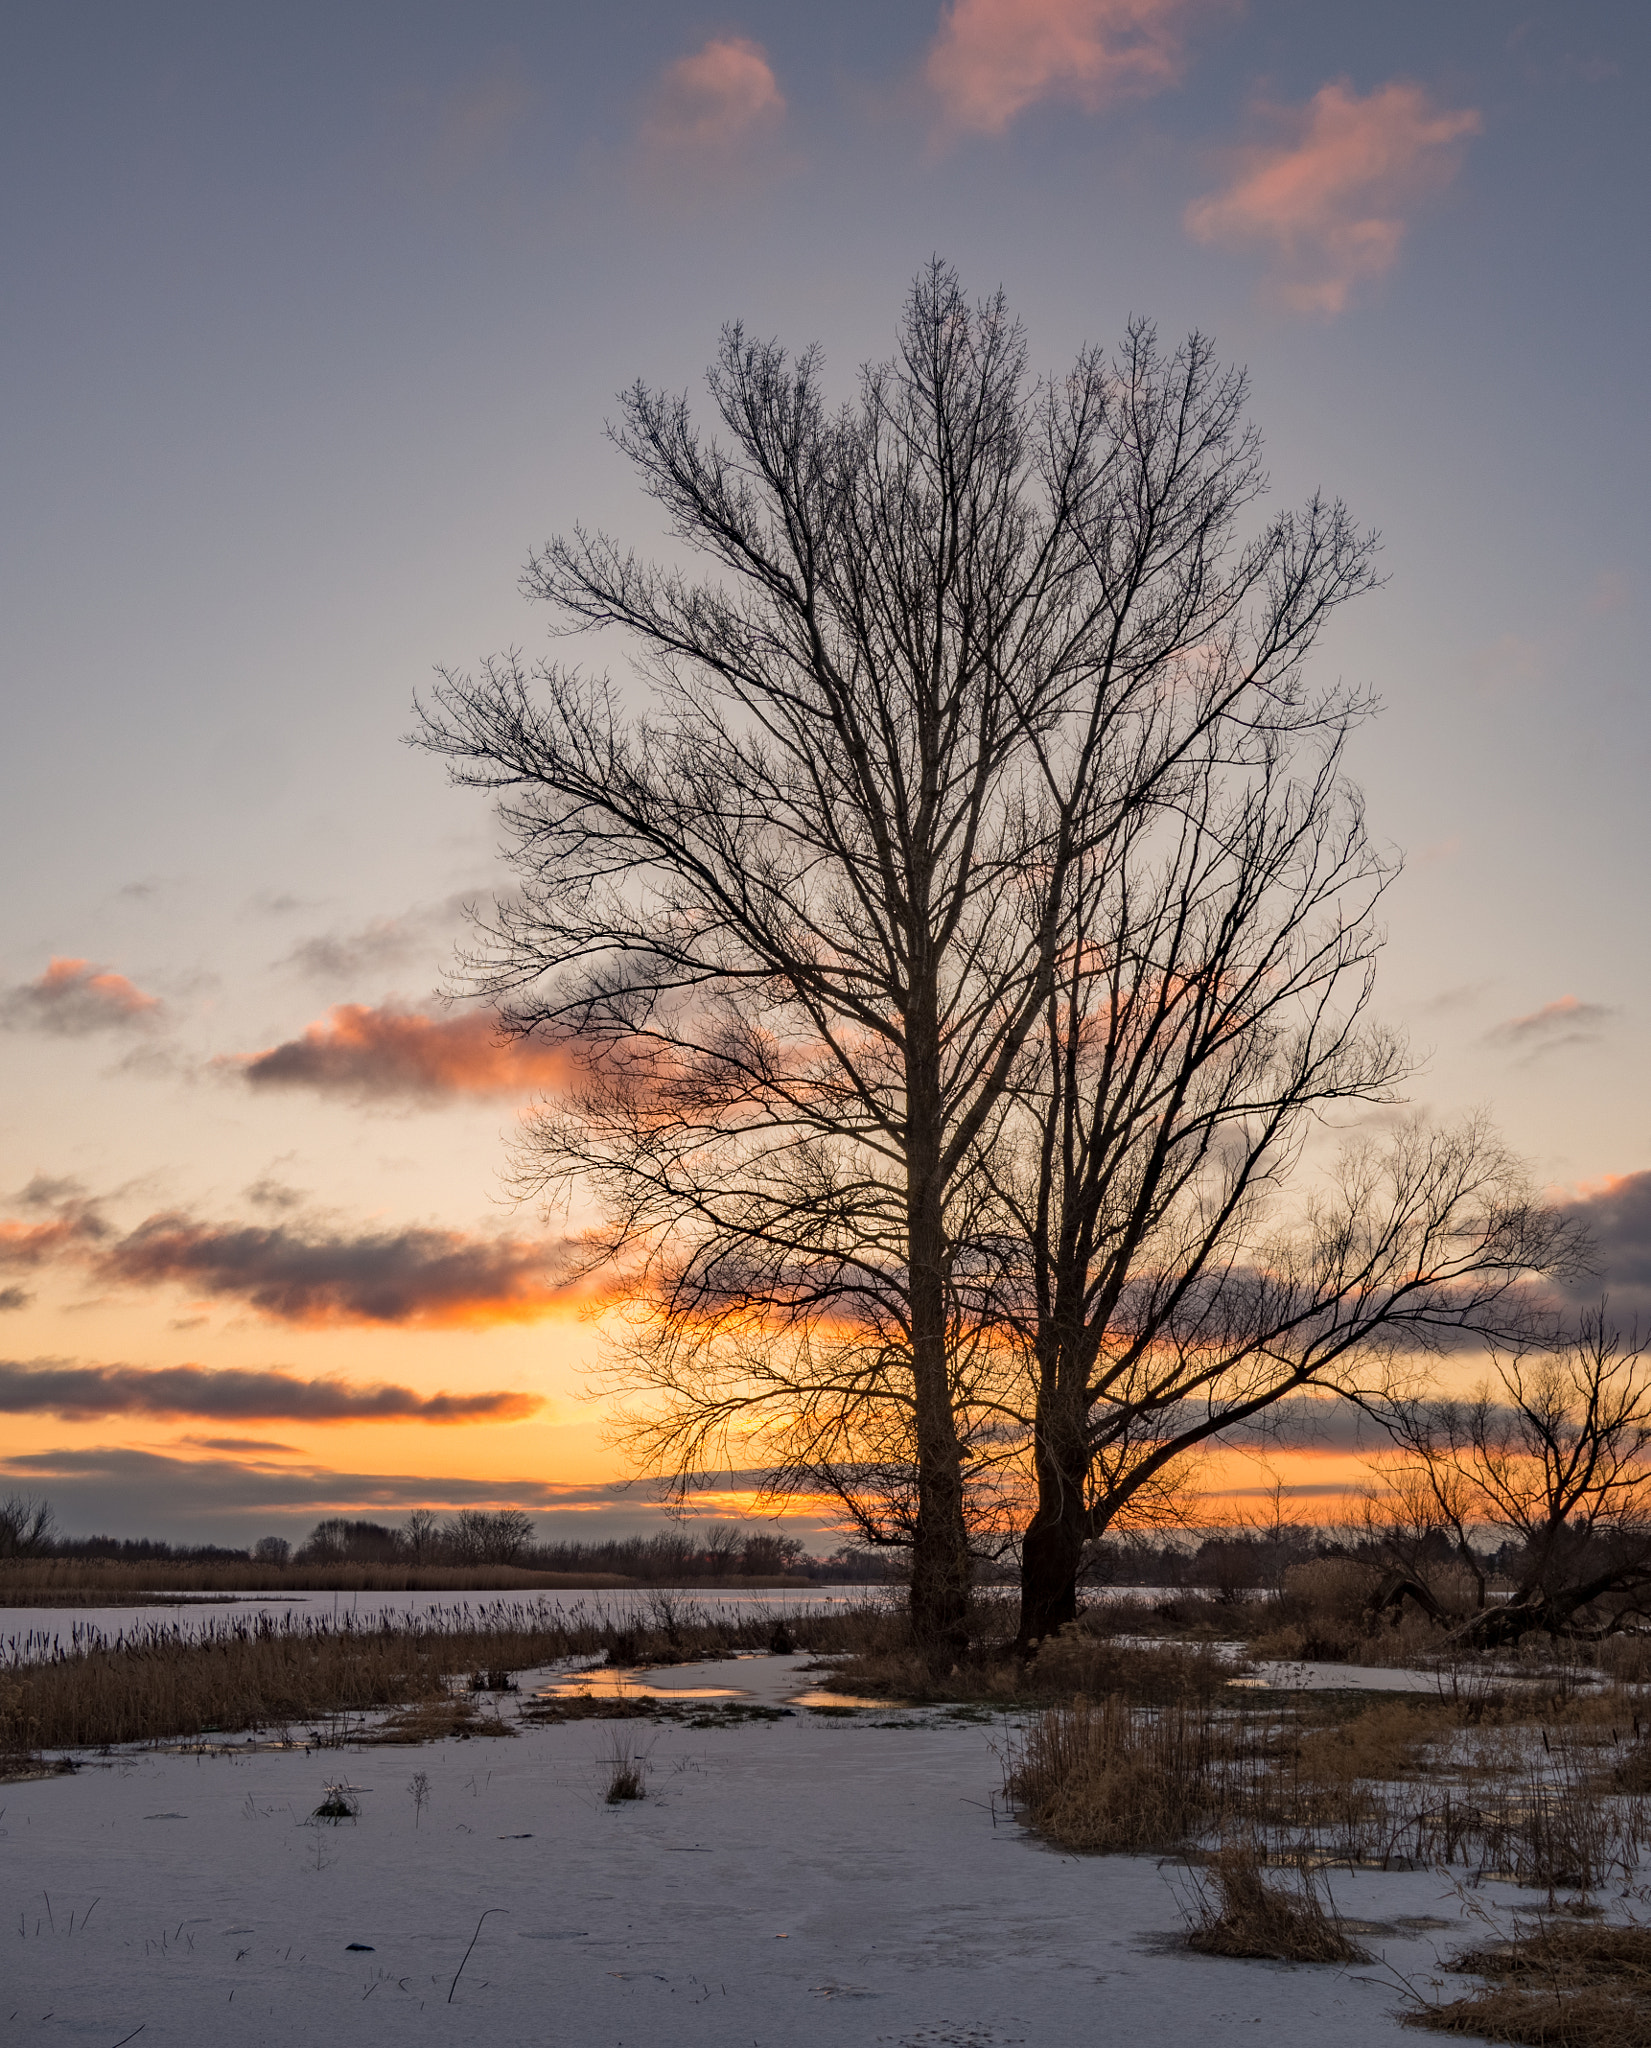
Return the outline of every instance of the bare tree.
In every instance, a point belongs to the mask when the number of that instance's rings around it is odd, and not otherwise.
[[[1515,1165],[1479,1124],[1446,1132],[1411,1124],[1384,1147],[1357,1148],[1343,1159],[1328,1197],[1309,1202],[1293,1228],[1261,1229],[1269,1204],[1243,1200],[1243,1181],[1278,1174],[1293,1148],[1281,1147],[1269,1161],[1253,1127],[1181,1187],[1168,1147],[1159,1188],[1132,1180],[1107,1232],[1074,1254],[1068,1237],[1026,1331],[1036,1503],[1022,1544],[1022,1649],[1072,1618],[1083,1544],[1136,1519],[1142,1495],[1151,1516],[1181,1460],[1238,1430],[1264,1425],[1286,1396],[1308,1388],[1378,1394],[1460,1330],[1517,1329],[1528,1309],[1517,1283],[1533,1270],[1551,1270],[1569,1257],[1567,1228],[1533,1199]]]
[[[56,1528],[55,1513],[45,1500],[13,1493],[0,1500],[0,1558],[17,1558],[49,1554],[54,1541]]]
[[[655,1397],[643,1440],[661,1468],[685,1475],[720,1449],[815,1432],[817,1449],[891,1408],[909,1432],[915,1491],[911,1600],[916,1636],[942,1661],[963,1645],[969,1572],[964,1462],[972,1402],[991,1404],[1000,1363],[974,1345],[997,1276],[978,1172],[1033,1032],[1043,1029],[1070,929],[1072,863],[1148,805],[1164,813],[1239,734],[1304,717],[1298,669],[1327,612],[1371,582],[1369,541],[1322,501],[1237,532],[1263,481],[1240,374],[1221,372],[1202,336],[1171,355],[1137,322],[1116,362],[1087,349],[1066,376],[1035,385],[1001,297],[974,309],[938,262],[918,276],[893,362],[863,370],[856,404],[828,410],[817,350],[797,360],[730,327],[708,382],[725,441],[703,437],[683,400],[634,387],[615,438],[703,575],[647,565],[609,539],[578,530],[532,558],[525,584],[570,626],[621,628],[656,702],[633,720],[608,682],[508,657],[442,681],[422,735],[465,784],[496,790],[520,890],[489,919],[470,985],[498,1002],[507,1028],[565,1040],[581,1077],[534,1122],[521,1163],[531,1189],[593,1188],[606,1209],[590,1257],[623,1275],[639,1317],[631,1378]]]
[[[1623,1337],[1603,1309],[1583,1318],[1577,1340],[1553,1350],[1496,1354],[1491,1375],[1468,1400],[1418,1400],[1372,1406],[1401,1452],[1389,1480],[1408,1502],[1412,1519],[1445,1531],[1479,1587],[1476,1611],[1458,1634],[1477,1646],[1501,1646],[1538,1630],[1557,1636],[1595,1637],[1630,1624],[1651,1625],[1651,1367],[1637,1336]],[[1478,1532],[1492,1532],[1517,1546],[1514,1588],[1506,1600],[1487,1600],[1484,1563],[1472,1538]],[[1422,1574],[1394,1573],[1381,1590],[1389,1605],[1409,1597],[1440,1622],[1449,1619]]]
[[[455,1562],[476,1565],[500,1565],[516,1563],[531,1541],[535,1523],[525,1511],[511,1508],[498,1510],[464,1509],[452,1516],[441,1528],[441,1547],[447,1558]]]

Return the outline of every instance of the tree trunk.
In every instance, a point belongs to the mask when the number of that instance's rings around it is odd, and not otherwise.
[[[1081,1401],[1076,1403],[1062,1389],[1040,1395],[1035,1426],[1034,1459],[1038,1501],[1022,1542],[1020,1619],[1015,1647],[1018,1655],[1029,1658],[1038,1643],[1077,1618],[1076,1582],[1089,1527],[1086,1493],[1088,1458]]]
[[[911,1314],[918,1473],[918,1518],[913,1547],[910,1606],[914,1642],[933,1668],[943,1675],[968,1649],[967,1616],[971,1571],[965,1516],[962,1464],[951,1401],[947,1356],[947,1330],[939,1228],[914,1228],[912,1239]]]
[[[967,1652],[967,1613],[972,1573],[964,1508],[963,1472],[949,1375],[945,1232],[940,1175],[942,1124],[938,1034],[929,1002],[914,1001],[908,1018],[907,1131],[909,1298],[918,1475],[918,1511],[912,1558],[910,1610],[914,1643],[934,1671],[943,1676]]]

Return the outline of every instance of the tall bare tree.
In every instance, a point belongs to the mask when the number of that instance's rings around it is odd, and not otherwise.
[[[1381,935],[1375,915],[1394,866],[1372,847],[1342,756],[1364,706],[1334,692],[1316,697],[1296,686],[1261,717],[1215,723],[1174,780],[1080,838],[1066,873],[1064,944],[1040,1024],[977,1161],[1001,1235],[990,1242],[1001,1322],[1027,1366],[1027,1393],[1003,1403],[1027,1429],[1036,1502],[1022,1543],[1023,1648],[1072,1619],[1084,1545],[1150,1510],[1188,1454],[1308,1385],[1381,1374],[1399,1350],[1424,1351],[1458,1330],[1508,1328],[1525,1310],[1519,1279],[1563,1262],[1574,1234],[1534,1200],[1521,1171],[1482,1119],[1446,1132],[1405,1124],[1383,1145],[1357,1145],[1324,1182],[1302,1168],[1304,1151],[1327,1115],[1396,1101],[1408,1069],[1404,1044],[1368,1016]]]
[[[964,1440],[996,1259],[978,1167],[1052,998],[1071,931],[1072,865],[1148,807],[1166,815],[1237,735],[1321,717],[1300,687],[1299,667],[1327,612],[1371,582],[1369,540],[1323,501],[1237,530],[1263,483],[1239,374],[1221,371],[1202,336],[1171,354],[1138,322],[1116,360],[1087,349],[1065,377],[1032,382],[1023,337],[999,298],[974,308],[938,262],[917,277],[892,362],[863,370],[855,403],[828,408],[817,350],[795,359],[730,327],[707,382],[723,439],[701,433],[685,399],[633,387],[614,437],[702,574],[647,564],[608,538],[577,530],[531,559],[525,584],[570,626],[620,628],[654,703],[634,718],[609,682],[508,656],[441,680],[422,732],[463,783],[496,790],[520,891],[488,920],[471,985],[499,1003],[507,1028],[565,1039],[581,1077],[533,1122],[521,1159],[527,1186],[593,1188],[605,1208],[591,1258],[624,1273],[641,1321],[631,1372],[658,1400],[642,1425],[673,1470],[774,1427],[829,1434],[886,1409],[905,1419],[916,1473],[911,1609],[918,1638],[943,1660],[963,1644],[968,1577]]]

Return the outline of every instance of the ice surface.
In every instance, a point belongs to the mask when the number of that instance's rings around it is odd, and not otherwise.
[[[107,2048],[143,2027],[134,2048],[398,2048],[469,2043],[508,2048],[1094,2048],[1113,2043],[1355,2048],[1401,2041],[1397,1971],[1424,1978],[1457,1937],[1462,1908],[1448,1881],[1432,1874],[1332,1876],[1342,1911],[1393,1930],[1364,1938],[1392,1967],[1298,1968],[1195,1956],[1175,1946],[1183,1872],[1142,1859],[1065,1857],[1038,1846],[994,1807],[1004,1729],[959,1723],[940,1711],[824,1719],[805,1712],[725,1730],[590,1722],[526,1728],[518,1738],[351,1751],[256,1750],[204,1757],[149,1752],[87,1762],[77,1775],[0,1787],[0,2044],[57,2041]],[[689,1685],[732,1674],[749,1699],[779,1703],[811,1685],[803,1658],[754,1658],[680,1670]],[[603,1759],[617,1736],[647,1750],[649,1796],[633,1806],[603,1803]],[[357,1823],[310,1824],[328,1786],[345,1779],[361,1805]],[[421,1819],[407,1785],[422,1770],[430,1784]],[[1445,1923],[1430,1930],[1395,1927],[1405,1917]]]

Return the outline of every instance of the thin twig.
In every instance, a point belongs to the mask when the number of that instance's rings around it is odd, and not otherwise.
[[[486,1918],[495,1913],[507,1913],[509,1909],[499,1908],[491,1908],[484,1911],[478,1921],[476,1929],[456,1971],[445,2002],[452,2003],[457,1983],[470,1954],[474,1947]]]

